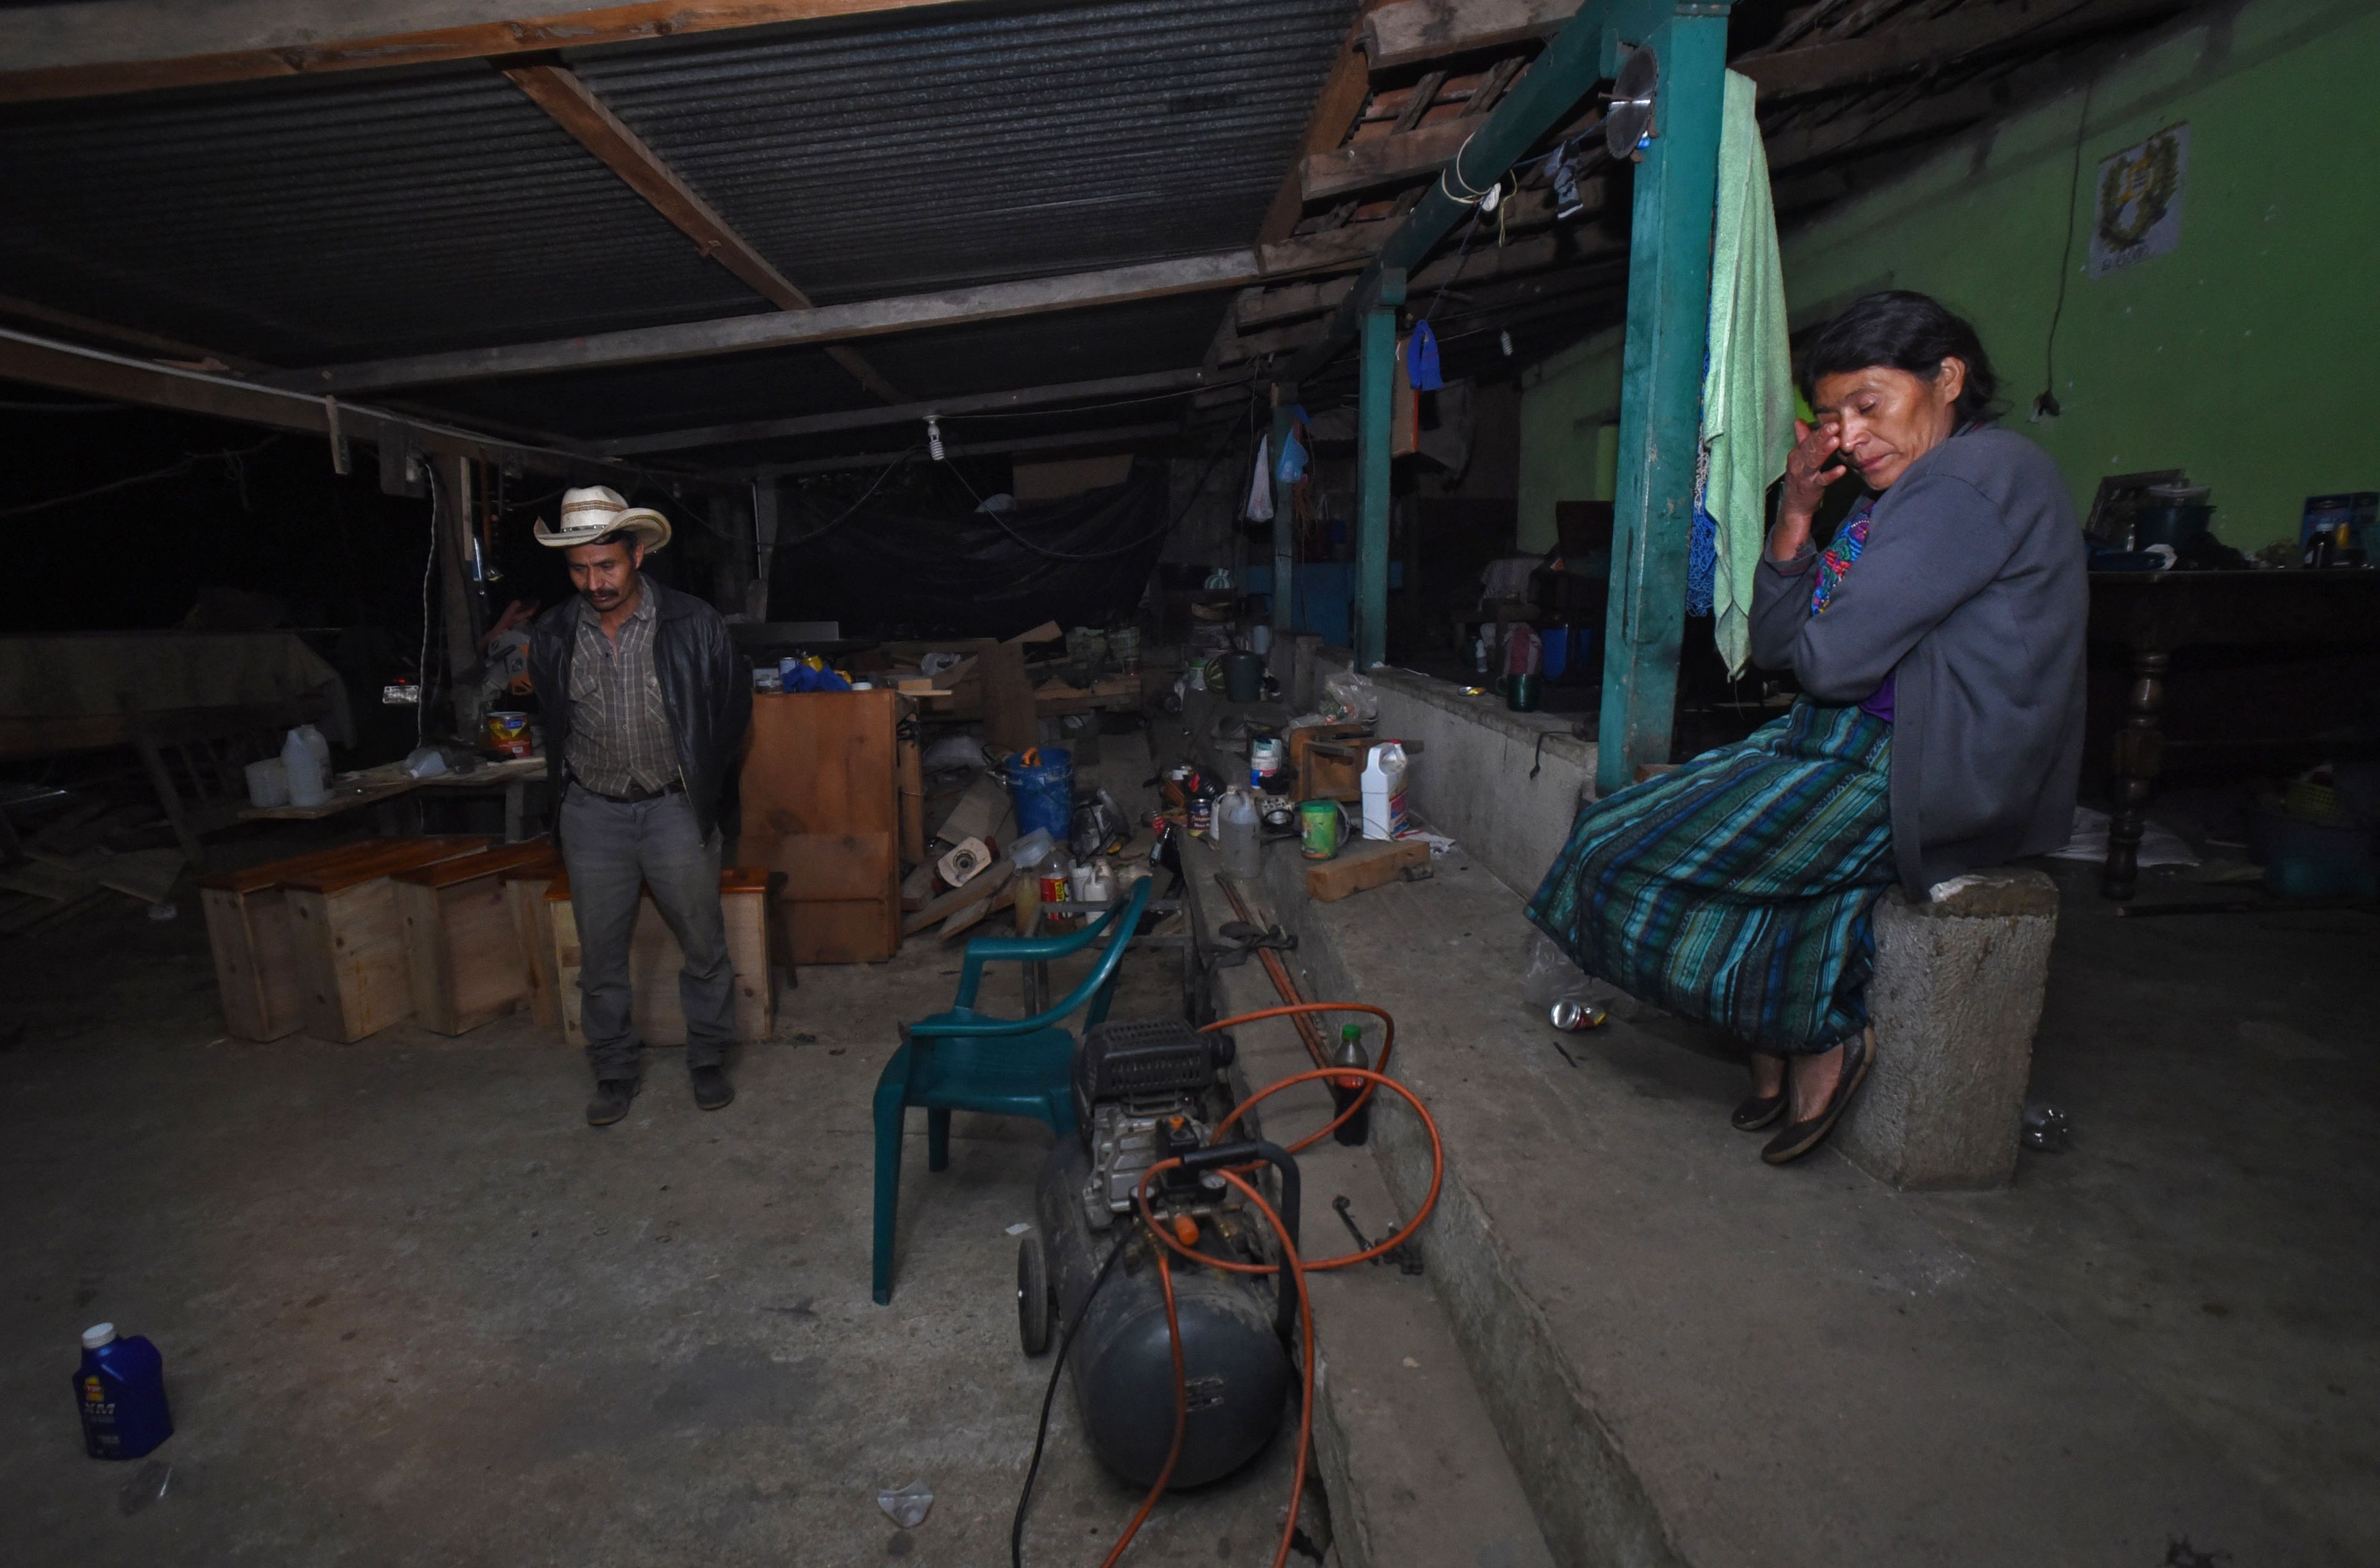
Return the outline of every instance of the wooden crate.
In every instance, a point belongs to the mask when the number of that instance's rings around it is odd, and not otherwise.
[[[563,1021],[554,961],[553,924],[546,894],[552,881],[563,873],[558,853],[535,861],[508,868],[501,875],[516,937],[528,963],[528,1003],[534,1022],[545,1028],[559,1028]]]
[[[1354,723],[1300,727],[1287,732],[1288,763],[1299,799],[1334,799],[1355,801],[1361,800],[1361,771],[1368,743],[1364,736],[1366,726]],[[1336,750],[1345,749],[1354,753],[1351,760],[1314,750],[1318,741]]]
[[[490,838],[463,839],[392,841],[381,854],[300,874],[286,882],[292,948],[300,982],[299,1011],[304,1028],[315,1037],[344,1043],[357,1040],[413,1015],[409,964],[392,877],[398,872],[485,850]]]
[[[741,858],[783,874],[782,914],[790,956],[795,964],[878,962],[894,955],[901,940],[897,724],[908,700],[894,691],[763,695],[755,698],[751,737],[741,776]]]
[[[484,839],[443,837],[419,840],[370,839],[202,879],[198,887],[209,935],[226,1030],[237,1038],[261,1041],[283,1038],[301,1027],[304,983],[292,943],[287,888],[293,879],[388,855],[394,846],[409,844],[423,846],[442,857],[480,852]]]
[[[543,867],[549,879],[559,866],[551,845],[538,842],[494,849],[400,872],[392,879],[404,935],[414,1017],[423,1027],[443,1035],[457,1036],[530,1003],[533,990],[531,960],[516,920],[504,873],[518,869]]]
[[[730,959],[735,974],[735,1038],[740,1040],[764,1040],[773,1033],[775,1021],[769,931],[772,874],[763,866],[722,869],[721,889]],[[680,1045],[686,1041],[686,1027],[677,987],[685,955],[664,919],[648,894],[641,901],[631,942],[632,1020],[638,1034],[648,1045]],[[564,1038],[572,1046],[585,1047],[579,985],[581,954],[567,873],[554,876],[542,896],[551,932],[554,990]]]

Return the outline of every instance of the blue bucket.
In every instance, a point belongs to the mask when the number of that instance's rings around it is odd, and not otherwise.
[[[1565,626],[1548,627],[1541,635],[1542,661],[1542,674],[1548,681],[1564,675],[1568,663],[1569,630]]]
[[[1046,747],[1038,748],[1039,762],[1029,765],[1014,760],[1008,765],[1008,778],[1021,837],[1038,829],[1046,829],[1052,839],[1062,845],[1071,838],[1074,805],[1072,753],[1063,748]]]

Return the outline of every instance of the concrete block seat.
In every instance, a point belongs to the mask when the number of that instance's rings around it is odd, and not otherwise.
[[[1739,1060],[1696,1027],[1642,1009],[1588,1036],[1558,1037],[1521,994],[1533,933],[1516,893],[1462,855],[1442,858],[1431,881],[1391,884],[1330,906],[1305,902],[1294,850],[1268,849],[1263,897],[1302,940],[1293,958],[1308,994],[1387,1006],[1399,1020],[1398,1074],[1429,1102],[1448,1147],[1448,1184],[1422,1241],[1433,1289],[1556,1561],[1565,1564],[2137,1563],[2162,1562],[2171,1541],[2219,1542],[2240,1562],[2335,1562],[2249,1469],[2060,1326],[2051,1307],[1959,1247],[1917,1202],[1850,1167],[1833,1147],[1790,1168],[1768,1168],[1725,1115],[1745,1084]],[[2000,914],[1888,910],[1885,952],[1933,954],[1903,990],[1883,982],[1884,1060],[1906,1039],[1912,1062],[1880,1070],[1860,1145],[1879,1161],[1929,1136],[1925,1101],[1989,1103],[1998,1131],[2012,1133],[2009,1060],[1971,1084],[1949,1082],[1894,1010],[1960,1005],[1955,961],[2046,943],[2037,890],[2023,880],[1977,895]],[[1395,1200],[1410,1213],[1428,1173],[1427,1143],[1410,1114],[1387,1106],[1376,1114],[1375,1151]],[[1978,1018],[2030,1039],[2030,1002],[1987,983]],[[1935,1015],[1933,1044],[1963,1027],[1956,1012]]]

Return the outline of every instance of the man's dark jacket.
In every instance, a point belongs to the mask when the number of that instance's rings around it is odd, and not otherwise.
[[[645,577],[642,590],[654,597],[654,664],[687,795],[705,837],[719,824],[722,799],[730,793],[752,711],[752,684],[748,668],[735,651],[723,618],[709,603]],[[577,596],[540,616],[532,627],[529,649],[530,673],[546,726],[548,816],[558,840],[570,727],[569,683],[579,614],[595,613]]]

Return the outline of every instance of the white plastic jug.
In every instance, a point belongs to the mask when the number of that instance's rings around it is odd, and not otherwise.
[[[285,765],[277,755],[249,763],[244,770],[251,807],[261,809],[282,806],[290,803]]]
[[[1218,802],[1214,811],[1218,841],[1226,874],[1244,881],[1252,881],[1260,873],[1260,813],[1252,796],[1245,791],[1234,787]]]
[[[310,723],[298,726],[295,733],[303,737],[317,764],[321,775],[326,784],[334,772],[329,741],[315,725]]]
[[[1392,839],[1407,827],[1405,784],[1408,769],[1406,756],[1400,744],[1390,741],[1370,748],[1361,776],[1363,836],[1372,839]]]
[[[285,773],[289,804],[299,807],[320,806],[327,797],[327,783],[323,767],[304,732],[309,726],[289,730],[281,753],[281,760]]]

